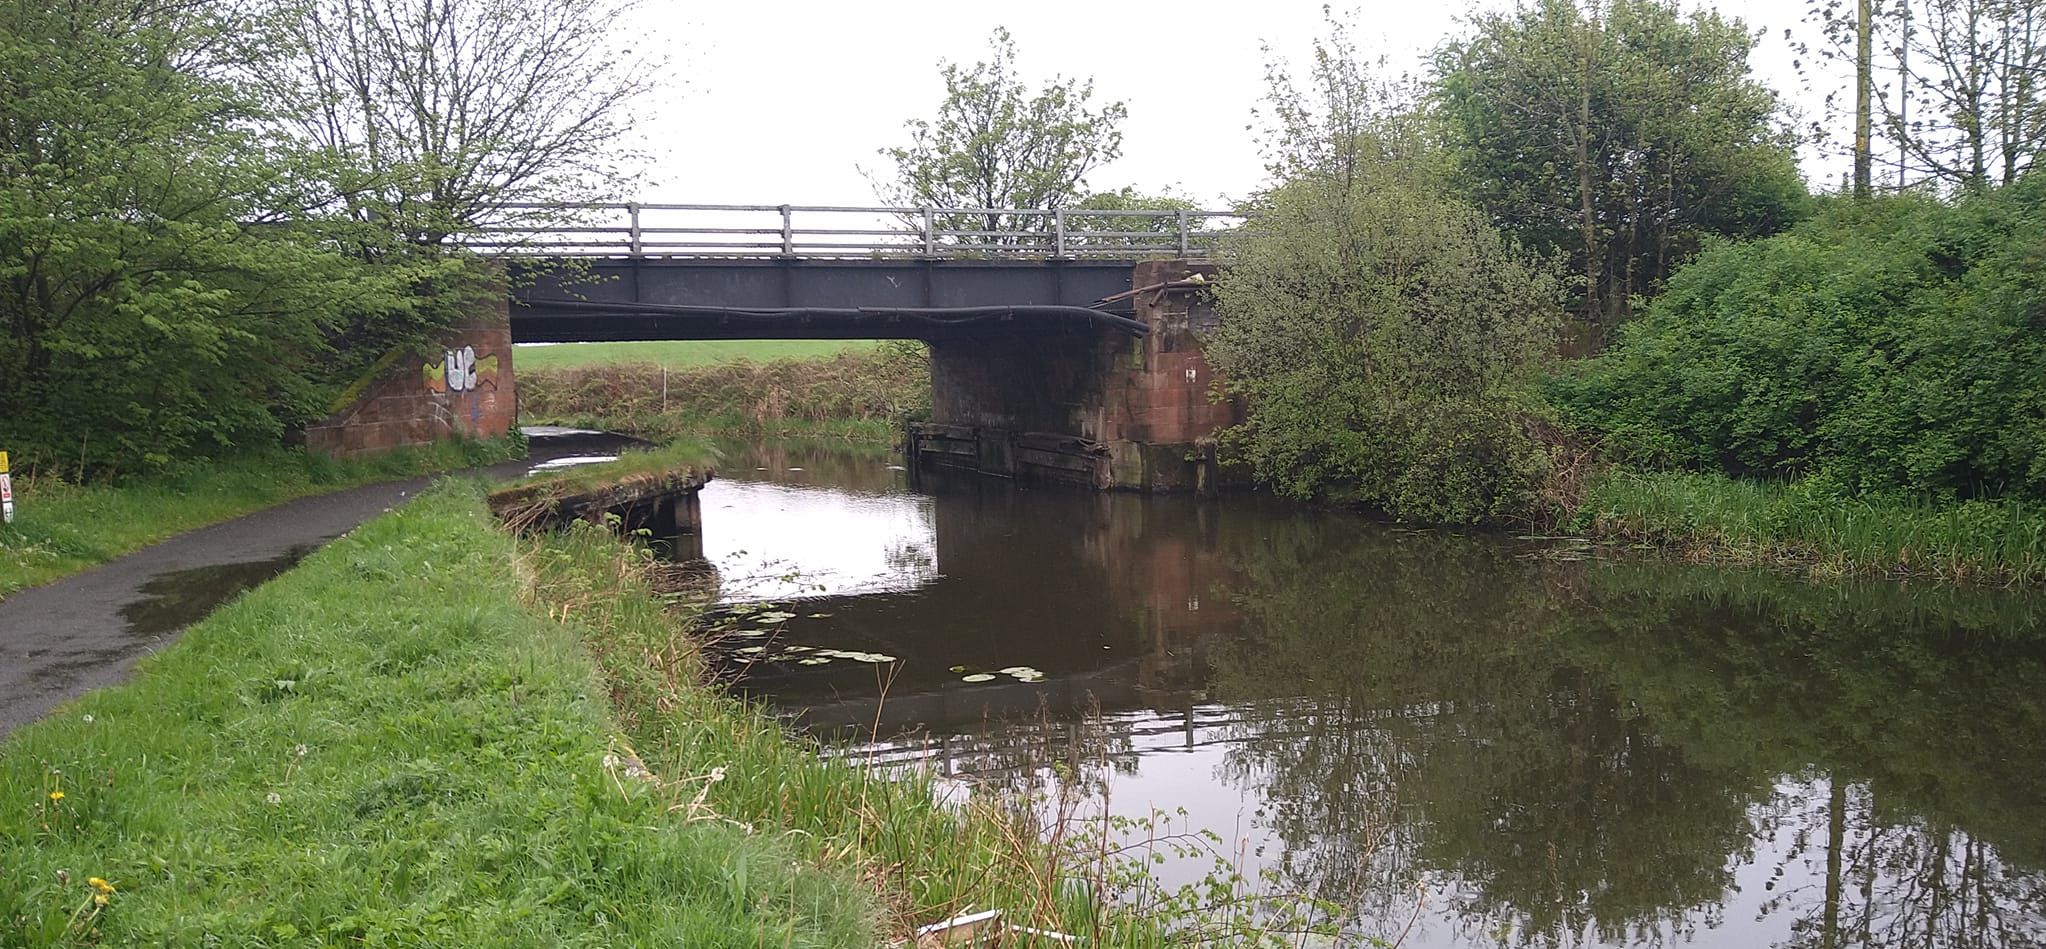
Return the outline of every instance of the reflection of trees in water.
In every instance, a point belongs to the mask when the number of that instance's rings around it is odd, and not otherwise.
[[[1919,591],[1888,584],[1806,585],[1764,575],[1633,567],[1600,571],[1590,592],[1598,609],[1563,626],[1556,638],[1561,651],[1601,666],[1691,754],[1759,774],[1796,774],[1756,816],[1759,827],[1784,841],[1765,911],[1795,915],[1793,946],[2033,946],[2046,944],[2046,764],[2035,751],[2046,743],[2046,669],[2039,644],[2046,604],[2032,598],[1957,590]]]
[[[898,542],[889,544],[883,554],[885,563],[896,577],[925,579],[937,575],[937,560],[933,541],[905,538]]]
[[[1366,919],[1404,921],[1414,881],[1435,875],[1452,914],[1476,941],[1566,945],[1586,936],[1630,946],[1675,941],[1719,920],[1738,865],[1758,859],[1756,835],[1784,826],[1789,846],[1769,859],[1813,863],[1820,884],[1784,883],[1764,912],[1795,914],[1796,945],[2035,945],[2042,922],[2039,864],[2011,864],[2046,832],[2039,756],[2041,721],[2042,667],[2033,653],[1999,676],[1910,599],[1903,617],[1832,589],[1790,584],[1729,614],[1727,592],[1670,583],[1671,572],[1583,571],[1519,559],[1503,546],[1428,535],[1374,534],[1338,540],[1304,529],[1273,535],[1242,552],[1249,575],[1237,598],[1253,631],[1215,656],[1216,695],[1247,709],[1221,777],[1261,787],[1270,804],[1263,818],[1288,849],[1282,868],[1295,885],[1351,905]],[[1869,779],[1844,807],[1828,798],[1816,813],[1777,793],[1775,778],[1813,766]],[[1980,625],[1997,615],[1972,602],[1961,613]],[[1963,775],[1986,764],[2002,772],[1992,784]]]
[[[2008,864],[1985,840],[1957,828],[1934,828],[1928,821],[1881,813],[1869,788],[1815,781],[1781,797],[1780,806],[1794,813],[1793,843],[1778,858],[1765,911],[1794,913],[1792,947],[2032,947],[2046,944],[2040,929],[2046,905],[2046,879]]]

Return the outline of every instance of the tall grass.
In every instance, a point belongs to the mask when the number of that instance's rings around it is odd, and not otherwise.
[[[812,742],[790,737],[777,721],[705,684],[698,638],[706,634],[703,592],[653,595],[650,561],[603,530],[579,523],[566,534],[530,541],[524,553],[529,602],[580,633],[602,668],[623,732],[662,786],[698,819],[732,823],[798,841],[813,860],[853,869],[881,895],[892,936],[975,909],[1001,909],[1008,925],[1086,937],[1093,946],[1151,946],[1217,940],[1233,945],[1285,945],[1287,936],[1312,927],[1297,903],[1273,905],[1249,897],[1250,885],[1222,866],[1199,886],[1168,891],[1150,881],[1135,853],[1208,845],[1163,833],[1166,821],[1113,822],[1079,808],[1077,797],[1047,803],[979,793],[949,800],[929,771],[894,772],[885,777],[842,756],[823,756]],[[1001,945],[1066,945],[1046,938],[1018,937]]]
[[[80,484],[63,481],[46,466],[42,475],[16,479],[17,515],[14,523],[0,527],[0,596],[97,565],[172,535],[299,497],[370,483],[504,460],[523,452],[523,444],[511,439],[444,442],[360,459],[338,460],[293,449],[223,460],[194,462],[150,478],[128,482]]]
[[[1999,584],[2035,584],[2046,580],[2046,510],[2018,502],[1974,501],[1940,504],[1925,501],[1850,497],[1813,482],[1784,484],[1737,480],[1714,474],[1613,470],[1593,483],[1579,517],[1594,534],[1676,547],[1699,559],[1790,564],[1821,574],[1868,573]]]
[[[648,362],[520,371],[521,413],[525,421],[607,428],[656,439],[693,434],[833,435],[868,440],[895,438],[901,418],[929,411],[929,360],[919,344],[885,343],[869,350],[840,353],[825,359],[736,362],[674,371]]]

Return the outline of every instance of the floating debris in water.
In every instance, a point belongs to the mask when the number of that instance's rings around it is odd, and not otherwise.
[[[984,673],[976,673],[963,676],[961,681],[969,683],[977,683],[991,681],[997,678],[994,674]]]

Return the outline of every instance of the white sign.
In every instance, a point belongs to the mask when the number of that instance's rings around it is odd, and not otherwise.
[[[13,494],[11,484],[11,475],[6,473],[0,473],[0,523],[11,523],[13,518]]]

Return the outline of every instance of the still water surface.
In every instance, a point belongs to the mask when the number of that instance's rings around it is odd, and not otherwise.
[[[730,600],[775,600],[793,615],[771,641],[738,639],[739,686],[855,754],[890,763],[914,761],[1013,789],[1077,788],[1121,815],[1187,809],[1172,825],[1215,831],[1244,872],[1348,907],[1354,932],[1414,946],[2033,946],[2046,944],[2046,597],[1869,582],[1810,584],[1769,573],[1679,566],[1542,539],[1412,532],[1251,496],[1212,501],[1024,490],[976,478],[909,487],[897,458],[838,447],[734,445],[703,497],[705,549]],[[1210,866],[1188,859],[1161,868],[1167,879],[1195,880]]]

